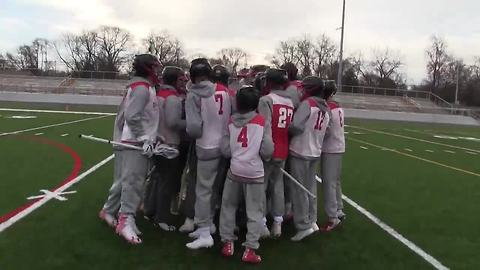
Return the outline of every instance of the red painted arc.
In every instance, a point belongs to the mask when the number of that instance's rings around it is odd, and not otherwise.
[[[71,148],[61,143],[56,142],[45,138],[29,136],[18,136],[18,138],[22,139],[36,142],[54,147],[69,155],[73,159],[74,163],[72,170],[68,176],[56,187],[49,191],[55,192],[63,186],[75,179],[78,175],[81,169],[82,161],[79,155]],[[0,216],[0,224],[10,219],[19,213],[33,205],[33,204],[41,199],[35,199],[22,206],[17,208],[10,212],[4,215]]]

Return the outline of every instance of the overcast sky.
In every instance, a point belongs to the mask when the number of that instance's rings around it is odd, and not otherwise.
[[[134,1],[118,0],[0,0],[0,52],[13,51],[17,45],[30,42],[37,37],[56,39],[64,32],[76,32],[101,25],[114,25],[122,27],[133,33],[138,40],[153,30],[167,29],[184,43],[188,54],[202,53],[211,56],[224,47],[242,47],[252,55],[251,64],[255,62],[265,62],[265,56],[271,54],[279,41],[306,33],[315,36],[324,33],[339,41],[340,32],[336,30],[341,25],[341,0],[243,0],[239,1],[229,0],[140,0]],[[480,54],[480,2],[475,0],[347,0],[347,12],[345,30],[345,50],[347,55],[361,51],[367,58],[374,48],[382,49],[387,47],[400,52],[405,63],[404,71],[407,76],[408,83],[419,82],[425,77],[425,58],[424,51],[432,34],[440,35],[446,39],[450,50],[455,56],[463,59],[467,64],[473,62],[473,57]]]

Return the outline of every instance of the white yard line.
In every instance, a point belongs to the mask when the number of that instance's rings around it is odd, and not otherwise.
[[[455,154],[456,152],[448,150],[444,150],[444,152],[448,153]]]
[[[434,151],[432,150],[425,150],[425,151],[430,153],[434,153]]]
[[[368,147],[360,146],[361,149],[368,150]]]
[[[0,233],[28,215],[55,197],[51,196],[46,196],[41,199],[30,206],[4,222],[0,224]],[[75,178],[69,182],[68,182],[54,191],[56,193],[61,193],[65,191],[73,185],[77,183],[83,179],[90,174],[94,172],[114,158],[114,155],[112,154],[86,171]]]
[[[33,135],[38,136],[45,134],[41,132],[40,132]]]
[[[69,114],[74,114],[93,115],[116,115],[115,113],[111,113],[91,112],[71,111],[65,111],[47,110],[43,110],[23,109],[3,108],[0,108],[0,111],[22,112],[27,112],[46,113],[50,113]]]
[[[385,223],[361,206],[346,196],[342,194],[342,199],[381,228],[386,232],[399,241],[430,264],[437,269],[442,270],[449,269],[436,259],[432,256],[419,247],[411,241],[407,239],[391,227]]]
[[[44,129],[52,127],[67,125],[81,122],[93,120],[103,118],[110,116],[111,115],[101,115],[103,116],[99,116],[88,118],[72,121],[55,124],[44,126],[26,129],[17,131],[2,133],[0,133],[0,137],[4,136],[17,134],[26,132]]]
[[[67,133],[63,134],[60,136],[63,137],[70,135]]]
[[[408,148],[403,149],[408,152],[412,152],[414,151]]]
[[[383,131],[366,128],[361,127],[357,126],[351,126],[351,128],[359,129],[362,130],[376,133],[381,134],[397,137],[405,139],[413,140],[432,144],[439,145],[452,148],[479,153],[480,155],[480,150],[476,149],[472,149],[463,147],[446,144],[427,140],[417,138],[398,134]]]
[[[358,211],[365,216],[382,229],[403,244],[437,269],[442,270],[447,270],[449,269],[433,257],[427,253],[419,247],[396,231],[391,227],[385,223],[354,201],[342,193],[342,199]],[[318,182],[322,183],[322,178],[315,176]]]
[[[465,152],[472,155],[477,155],[479,154],[472,152],[467,152],[469,151]]]

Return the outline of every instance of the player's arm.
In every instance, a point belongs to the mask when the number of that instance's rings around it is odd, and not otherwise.
[[[300,105],[295,113],[294,112],[293,120],[289,127],[289,133],[294,136],[301,134],[304,132],[306,123],[308,120],[310,116],[311,112],[311,108],[308,102],[304,101]]]
[[[200,98],[193,94],[189,93],[187,95],[185,107],[186,115],[186,130],[189,136],[196,139],[202,137],[202,132],[203,122],[201,117]]]
[[[273,104],[272,100],[268,97],[265,96],[265,97],[260,98],[259,102],[258,109],[259,114],[263,116],[265,118],[265,122],[267,123],[271,123],[272,115]]]
[[[168,113],[165,113],[165,118],[166,124],[169,128],[174,129],[178,131],[181,131],[186,129],[186,120],[182,119],[182,99],[179,97],[175,96],[171,96],[166,99],[165,104],[165,111]]]
[[[145,130],[143,126],[143,122],[144,112],[146,105],[149,101],[150,97],[149,89],[144,86],[140,85],[130,90],[129,97],[129,103],[125,110],[125,120],[131,131],[134,136],[140,141],[144,141],[148,139],[148,135],[145,134]]]
[[[262,141],[260,149],[260,154],[261,158],[265,161],[269,161],[271,158],[273,154],[274,150],[274,145],[272,137],[271,127],[271,123],[266,121],[262,140]]]
[[[224,129],[222,138],[220,144],[220,150],[222,154],[225,158],[231,158],[230,139],[230,133],[228,127],[228,126]]]

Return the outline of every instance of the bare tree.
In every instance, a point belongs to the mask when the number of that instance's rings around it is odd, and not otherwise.
[[[337,58],[336,54],[337,52],[337,47],[333,40],[324,34],[322,34],[317,38],[316,43],[313,50],[314,59],[313,64],[313,68],[315,75],[324,78],[328,74],[328,70],[334,68]]]
[[[480,80],[480,56],[476,56],[475,58],[474,56],[474,64],[470,67],[472,74],[472,75],[475,79]]]
[[[244,61],[244,66],[248,66],[248,53],[242,49],[240,48],[223,48],[216,54],[219,56],[225,66],[230,69],[232,73],[236,74],[238,66],[240,65],[241,61]]]
[[[400,68],[403,64],[401,60],[398,52],[393,52],[388,48],[382,50],[374,50],[373,59],[370,64],[373,70],[378,77],[379,81],[378,83],[381,85],[388,81],[395,81],[398,77]]]
[[[431,45],[426,49],[427,65],[427,69],[431,81],[432,89],[430,90],[434,91],[438,88],[441,80],[442,72],[448,62],[450,57],[447,52],[447,46],[445,41],[441,38],[437,36],[432,36],[431,41]]]
[[[290,39],[285,41],[280,41],[279,46],[275,49],[275,53],[274,55],[270,57],[270,61],[274,66],[279,67],[284,63],[290,62],[295,64],[297,65],[299,61],[297,51],[297,47],[296,40],[294,39]]]
[[[151,33],[147,38],[143,40],[143,44],[145,47],[147,52],[156,55],[159,59],[160,63],[164,66],[169,65],[178,65],[184,57],[184,51],[182,43],[175,37],[166,31],[158,33]]]
[[[301,66],[302,74],[303,76],[307,76],[312,74],[312,66],[315,61],[314,58],[314,45],[310,37],[306,35],[305,35],[300,38],[296,40],[296,46],[297,54],[300,66]]]
[[[118,72],[126,59],[129,56],[128,51],[130,47],[132,40],[132,35],[127,31],[118,27],[112,26],[101,26],[97,31],[97,37],[96,37],[98,49],[97,59],[99,69],[103,71],[107,71]]]
[[[93,31],[85,31],[78,35],[70,34],[64,34],[60,43],[63,47],[60,47],[59,43],[52,43],[61,61],[71,70],[90,71],[98,71],[98,62],[97,60],[99,47],[98,45],[97,32]]]

